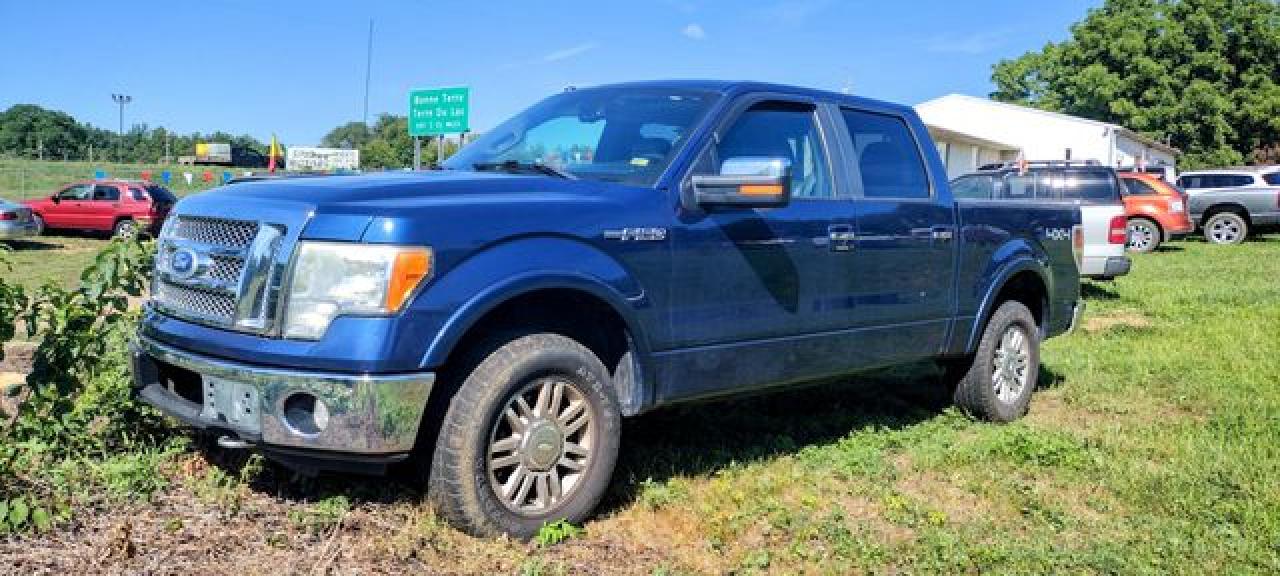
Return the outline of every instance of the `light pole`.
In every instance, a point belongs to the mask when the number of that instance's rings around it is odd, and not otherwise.
[[[122,162],[123,128],[123,114],[124,106],[132,101],[132,97],[128,95],[112,93],[112,100],[119,105],[119,124],[118,133],[117,156],[117,162]]]

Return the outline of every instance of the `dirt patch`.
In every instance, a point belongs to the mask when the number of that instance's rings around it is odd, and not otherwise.
[[[1090,317],[1085,320],[1083,327],[1086,332],[1093,333],[1104,331],[1118,326],[1136,328],[1148,328],[1152,326],[1152,321],[1137,311],[1126,310]]]
[[[6,372],[29,373],[31,369],[34,353],[36,348],[36,344],[31,342],[9,342],[3,344],[3,359],[0,359],[0,372]]]
[[[0,540],[0,575],[125,574],[270,574],[274,576],[301,574],[489,574],[540,573],[569,574],[650,574],[658,565],[679,568],[653,533],[631,539],[588,522],[586,536],[551,547],[502,539],[475,539],[446,526],[413,494],[395,494],[369,501],[354,501],[350,507],[333,512],[322,522],[313,521],[318,504],[240,485],[211,498],[200,485],[210,466],[202,457],[194,457],[173,466],[171,486],[144,503],[103,505],[99,510],[80,510],[73,524],[43,534]]]

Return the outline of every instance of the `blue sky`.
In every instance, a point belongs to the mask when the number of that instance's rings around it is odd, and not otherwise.
[[[652,0],[532,3],[496,0],[462,2],[392,1],[334,2],[297,0],[174,2],[0,0],[0,110],[16,103],[33,103],[67,112],[84,121],[114,129],[118,112],[109,95],[120,91],[134,96],[124,121],[162,125],[181,132],[223,130],[267,139],[274,131],[285,144],[314,144],[333,126],[362,117],[368,19],[375,21],[370,116],[386,111],[405,115],[410,88],[461,85],[472,87],[472,128],[481,131],[566,85],[586,86],[617,81],[669,78],[717,78],[763,80],[836,90],[849,86],[859,95],[912,104],[954,91],[982,96],[990,91],[990,64],[1067,37],[1069,24],[1082,18],[1095,1],[1061,0],[1046,3],[1004,0],[966,2],[912,1],[766,0],[762,1]]]

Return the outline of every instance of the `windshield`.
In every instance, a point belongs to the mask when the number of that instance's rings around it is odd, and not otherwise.
[[[555,171],[528,170],[532,173],[563,173],[572,177],[651,187],[684,144],[706,111],[719,95],[712,92],[666,88],[642,88],[628,87],[573,90],[551,97],[503,123],[464,148],[444,163],[445,169],[468,170],[546,166]]]

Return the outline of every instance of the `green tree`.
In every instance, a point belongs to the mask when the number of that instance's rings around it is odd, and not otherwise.
[[[1273,0],[1107,0],[1101,8],[1090,10],[1085,19],[1072,26],[1070,39],[994,65],[992,79],[996,87],[992,98],[1121,124],[1184,150],[1183,166],[1221,165],[1263,160],[1280,142],[1280,5]]]
[[[361,122],[350,122],[333,129],[322,138],[321,146],[333,148],[360,149],[372,138],[369,127]]]

